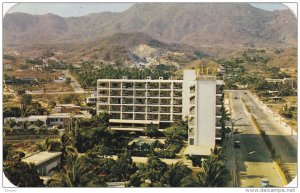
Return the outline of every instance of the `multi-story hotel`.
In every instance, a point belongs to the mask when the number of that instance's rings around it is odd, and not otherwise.
[[[122,79],[99,79],[97,82],[97,90],[98,94],[97,101],[97,114],[106,111],[111,115],[110,120],[110,125],[112,130],[142,131],[147,125],[152,124],[157,125],[161,130],[169,126],[173,122],[188,119],[189,129],[189,146],[200,146],[214,148],[216,140],[221,140],[221,107],[222,89],[223,81],[217,80],[215,76],[204,74],[202,68],[202,74],[199,70],[196,74],[194,70],[185,70],[183,80],[163,80],[162,76],[159,79],[153,80],[149,77],[143,80],[129,79],[125,77]]]

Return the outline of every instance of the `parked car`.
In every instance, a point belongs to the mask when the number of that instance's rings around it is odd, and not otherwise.
[[[234,142],[234,148],[240,148],[240,141],[236,140]]]
[[[235,97],[235,99],[238,99],[238,97]]]
[[[264,187],[269,187],[269,180],[267,178],[263,178],[261,181],[261,186]]]

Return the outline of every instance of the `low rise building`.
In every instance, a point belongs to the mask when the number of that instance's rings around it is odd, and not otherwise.
[[[47,176],[51,175],[51,169],[52,169],[59,165],[61,161],[61,152],[54,152],[42,151],[23,158],[22,157],[22,161],[27,163],[29,164],[31,163],[35,165],[37,170],[37,173],[41,176]]]

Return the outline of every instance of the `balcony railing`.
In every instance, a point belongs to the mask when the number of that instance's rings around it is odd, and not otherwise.
[[[170,116],[161,116],[161,121],[170,121]]]
[[[138,89],[145,89],[145,83],[135,83],[135,88]]]

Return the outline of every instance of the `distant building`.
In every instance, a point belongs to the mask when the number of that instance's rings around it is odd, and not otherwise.
[[[54,111],[57,113],[71,113],[71,112],[75,113],[80,111],[81,109],[81,107],[73,104],[61,104],[57,105],[54,109]]]
[[[5,67],[6,70],[12,70],[12,65],[10,64],[6,64]]]
[[[64,75],[60,75],[62,76],[55,77],[54,82],[61,83],[61,82],[65,82],[66,81],[66,77]]]
[[[86,111],[81,111],[77,113],[56,113],[48,115],[35,116],[21,117],[8,117],[4,119],[4,123],[12,119],[16,121],[17,123],[19,122],[23,122],[28,121],[32,123],[38,120],[43,121],[45,126],[67,126],[70,122],[71,118],[74,121],[78,120],[76,119],[87,118],[91,118],[92,116],[91,114]]]
[[[22,161],[28,163],[28,164],[32,163],[36,166],[37,170],[37,173],[41,176],[47,176],[51,175],[51,171],[50,170],[59,165],[61,161],[61,152],[52,152],[42,151],[26,157],[22,158]]]
[[[94,91],[93,94],[92,93],[90,97],[86,97],[86,103],[89,104],[96,104],[97,102],[97,91]]]
[[[275,79],[266,78],[265,80],[268,82],[273,83],[281,83],[287,85],[289,85],[293,88],[297,88],[297,80],[291,78]]]

